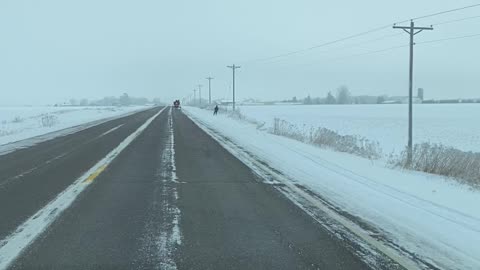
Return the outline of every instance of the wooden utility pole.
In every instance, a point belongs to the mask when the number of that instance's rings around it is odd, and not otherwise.
[[[206,79],[208,80],[209,94],[209,104],[211,104],[211,80],[215,78],[212,77],[207,77]]]
[[[235,69],[240,68],[240,66],[236,66],[234,63],[232,66],[227,66],[227,67],[232,69],[233,75],[233,84],[232,82],[233,89],[232,87],[233,91],[233,111],[235,111]]]
[[[398,26],[394,25],[393,28],[396,29],[401,29],[405,31],[410,37],[410,52],[409,75],[409,121],[408,138],[407,161],[407,165],[410,166],[412,162],[413,148],[413,104],[412,106],[413,100],[413,48],[415,44],[414,41],[414,36],[424,30],[433,30],[433,27],[416,27],[412,19],[410,26]]]
[[[200,84],[198,85],[199,91],[199,102],[200,106],[202,101],[200,100],[202,99],[201,92],[202,85]]]

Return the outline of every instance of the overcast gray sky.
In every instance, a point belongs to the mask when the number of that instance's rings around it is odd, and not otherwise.
[[[408,34],[390,28],[357,38],[303,53],[269,61],[249,61],[309,47],[398,21],[476,3],[470,0],[406,0],[400,1],[368,0],[360,1],[348,0],[328,1],[308,0],[282,1],[234,0],[173,1],[149,0],[84,0],[80,1],[52,0],[1,0],[0,5],[0,105],[45,104],[65,101],[71,97],[93,99],[126,92],[133,96],[160,97],[168,100],[188,96],[197,84],[207,85],[206,76],[213,76],[213,98],[230,98],[231,71],[224,66],[234,63],[242,66],[237,73],[238,98],[281,99],[304,95],[322,96],[341,85],[347,85],[353,94],[372,94],[405,95],[408,87],[408,46],[375,54],[352,57],[352,55],[408,44]],[[425,87],[426,98],[480,97],[480,36],[471,38],[417,45],[415,49],[415,87]],[[467,35],[480,34],[480,18],[436,26],[434,31],[425,31],[415,37],[417,42]],[[416,21],[420,26],[480,15],[480,7],[470,9]]]

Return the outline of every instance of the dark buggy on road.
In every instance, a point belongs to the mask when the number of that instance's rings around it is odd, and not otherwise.
[[[175,100],[173,103],[174,108],[179,109],[180,107],[180,101],[179,100]]]

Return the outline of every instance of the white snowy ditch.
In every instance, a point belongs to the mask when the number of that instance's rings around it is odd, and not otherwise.
[[[386,247],[387,252],[394,250],[408,261],[418,262],[416,268],[431,269],[480,269],[480,213],[477,208],[480,203],[480,193],[448,181],[441,177],[415,172],[409,172],[385,168],[383,164],[343,153],[329,151],[257,130],[255,126],[220,115],[214,117],[211,112],[189,107],[184,109],[195,122],[218,139],[240,147],[229,149],[248,165],[252,167],[253,159],[261,161],[280,173],[294,185],[305,190],[319,201],[359,226],[349,230],[363,229],[363,233]],[[248,155],[252,160],[242,158]]]
[[[0,155],[4,155],[19,149],[24,148],[61,136],[69,135],[99,124],[115,119],[133,114],[151,108],[146,106],[133,106],[129,107],[72,107],[68,108],[64,107],[0,107]]]
[[[81,192],[91,183],[90,179],[100,173],[132,142],[148,127],[153,120],[165,110],[165,108],[150,118],[135,131],[126,138],[114,149],[111,152],[75,181],[54,199],[32,216],[16,229],[15,232],[0,241],[0,270],[6,269],[22,252],[28,246],[42,233],[52,224],[54,220],[60,216],[62,212],[70,206]]]

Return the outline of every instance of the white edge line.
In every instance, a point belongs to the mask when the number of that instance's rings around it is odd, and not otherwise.
[[[0,270],[7,269],[23,251],[28,246],[33,243],[36,238],[47,229],[60,214],[72,204],[76,198],[91,182],[85,180],[97,170],[103,166],[107,166],[136,138],[149,126],[152,121],[164,111],[168,107],[164,107],[160,111],[150,118],[135,131],[126,138],[114,149],[81,176],[77,179],[54,199],[19,226],[15,231],[4,239],[0,241]]]
[[[394,249],[382,243],[371,236],[357,224],[342,216],[335,212],[318,200],[306,192],[299,188],[294,184],[283,176],[280,175],[260,164],[256,164],[254,165],[266,171],[284,184],[297,195],[304,199],[321,210],[360,238],[370,245],[376,248],[385,255],[405,268],[409,270],[419,270],[421,269],[417,263],[409,258],[400,254]],[[259,170],[253,167],[253,162],[247,157],[242,156],[242,154],[247,155],[240,150],[220,140],[217,135],[207,128],[207,125],[200,120],[193,116],[188,111],[185,113],[195,124],[216,141],[229,152],[236,157],[249,168],[263,176],[265,174],[257,171]],[[303,212],[307,210],[302,208]]]
[[[124,124],[121,124],[107,131],[96,137],[96,139],[104,136],[110,133],[123,126],[126,123],[122,123]]]

